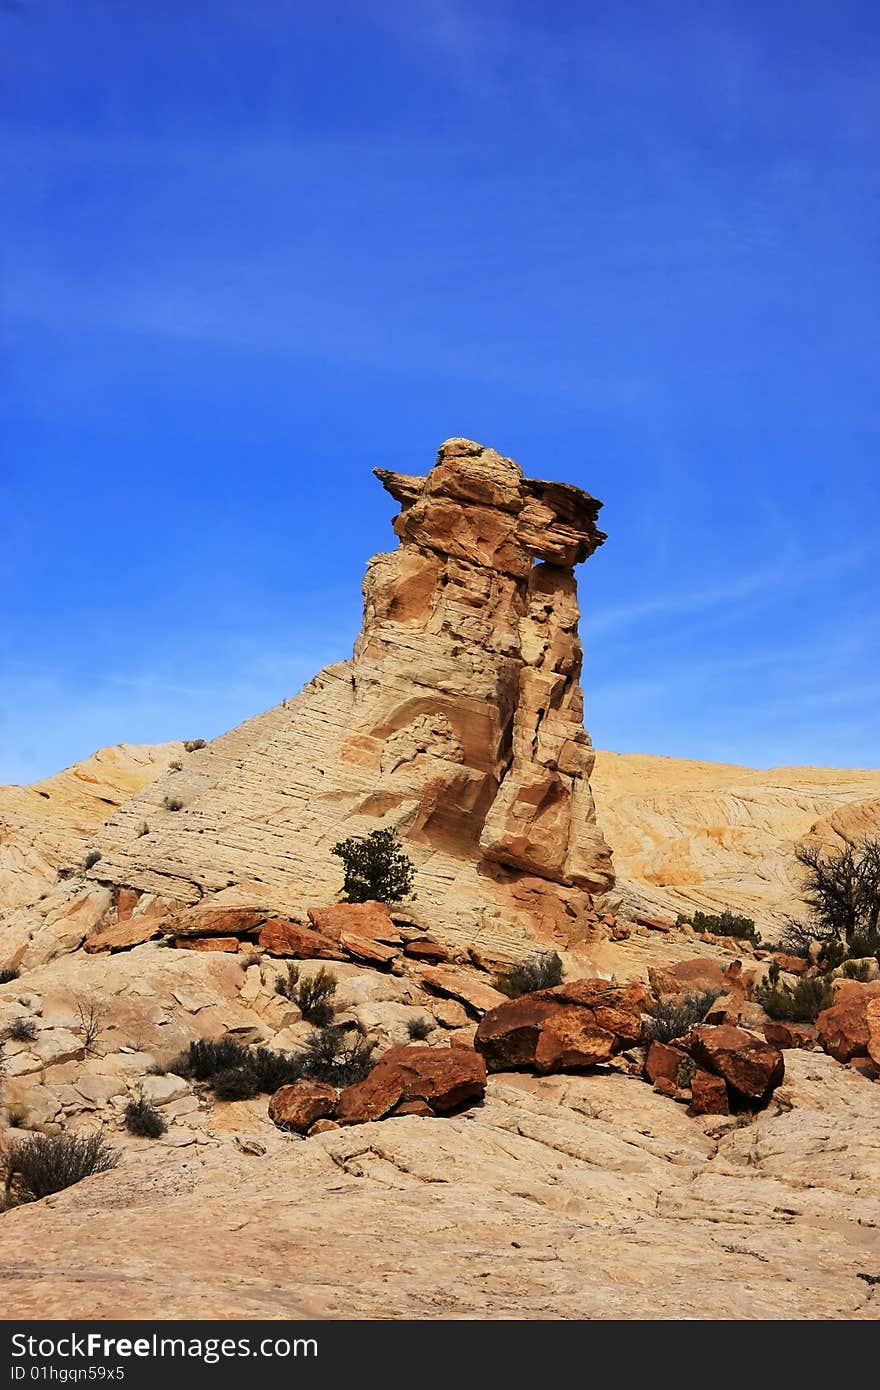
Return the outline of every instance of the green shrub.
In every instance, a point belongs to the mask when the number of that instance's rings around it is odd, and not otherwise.
[[[844,962],[842,968],[843,975],[847,978],[863,982],[868,982],[871,977],[871,964],[870,960],[864,959],[852,959]]]
[[[129,1133],[137,1137],[152,1138],[159,1138],[167,1131],[165,1120],[141,1092],[138,1096],[129,1100],[124,1111],[124,1124]]]
[[[369,901],[392,903],[411,897],[415,870],[412,862],[404,852],[396,831],[389,828],[375,830],[365,837],[350,837],[333,845],[331,853],[343,861],[344,871],[343,893],[347,902],[354,903]]]
[[[71,1186],[89,1176],[114,1168],[118,1161],[118,1155],[100,1134],[80,1136],[63,1133],[54,1136],[37,1135],[15,1142],[6,1152],[3,1165],[5,1170],[7,1195],[20,1202],[35,1201]]]
[[[721,914],[713,915],[697,910],[692,915],[691,924],[697,932],[745,940],[757,947],[761,941],[760,934],[756,931],[754,920],[725,909]]]
[[[200,1081],[209,1081],[219,1073],[231,1069],[249,1066],[251,1053],[246,1048],[231,1038],[224,1038],[216,1041],[196,1040],[190,1043],[188,1051],[171,1063],[169,1069],[176,1074]]]
[[[327,1027],[332,1021],[335,1012],[332,1000],[337,988],[337,979],[333,973],[322,967],[315,975],[301,981],[296,989],[295,1000],[304,1018],[318,1028]]]
[[[770,1018],[781,1021],[813,1023],[821,1011],[829,1007],[833,1001],[833,997],[830,980],[824,976],[806,976],[799,978],[793,987],[789,988],[781,982],[779,966],[775,961],[770,967],[767,978],[756,986],[754,993],[755,1001],[761,1005]]]
[[[303,1067],[299,1056],[285,1054],[260,1046],[252,1052],[250,1059],[250,1064],[257,1080],[259,1090],[266,1094],[272,1094],[281,1087],[292,1083],[303,1076]]]
[[[646,1030],[647,1039],[667,1043],[684,1036],[693,1028],[702,1022],[721,991],[713,988],[696,991],[686,991],[680,994],[662,996],[650,1010],[651,1017]]]
[[[12,1020],[7,1029],[6,1035],[8,1040],[22,1042],[32,1042],[38,1037],[39,1031],[37,1023],[32,1019],[25,1017],[19,1017]]]
[[[242,1065],[221,1070],[214,1074],[211,1080],[211,1086],[218,1099],[232,1101],[252,1098],[260,1092],[260,1086],[255,1071],[248,1065]]]
[[[564,971],[561,959],[556,951],[538,953],[533,957],[510,966],[496,978],[496,985],[499,990],[510,997],[515,998],[527,993],[552,987],[562,983]]]

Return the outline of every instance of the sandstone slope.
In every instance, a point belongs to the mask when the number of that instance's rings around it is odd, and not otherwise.
[[[639,754],[621,754],[598,750],[592,780],[600,829],[613,849],[617,888],[624,904],[641,904],[672,915],[698,908],[716,913],[727,906],[753,918],[771,934],[789,912],[801,911],[799,870],[793,854],[796,844],[809,838],[831,851],[880,833],[880,770],[856,770],[813,767],[781,767],[768,770]]]
[[[170,763],[185,754],[182,743],[172,742],[156,745],[121,744],[105,748],[51,777],[28,786],[0,786],[0,909],[30,905],[56,880],[59,868],[81,868],[83,857],[104,824],[124,802],[167,772]]]

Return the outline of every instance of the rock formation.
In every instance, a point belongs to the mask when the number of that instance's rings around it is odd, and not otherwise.
[[[376,470],[383,485],[402,506],[394,525],[401,547],[370,561],[364,584],[364,622],[351,661],[326,668],[294,699],[217,739],[125,806],[106,828],[93,878],[152,892],[173,903],[191,903],[220,891],[294,915],[337,892],[341,875],[330,849],[341,836],[366,833],[380,824],[396,826],[416,864],[419,909],[427,909],[437,930],[463,943],[487,945],[500,957],[522,954],[523,944],[536,937],[565,944],[588,935],[595,896],[606,894],[613,882],[609,851],[596,825],[589,780],[594,755],[583,725],[575,567],[605,539],[595,524],[600,504],[576,487],[527,479],[517,463],[468,440],[446,441],[426,478]]]
[[[696,908],[715,913],[727,907],[754,918],[769,940],[789,914],[805,910],[800,902],[801,875],[793,853],[797,843],[810,839],[831,852],[880,834],[880,770],[792,767],[761,769],[638,754],[625,755],[598,750],[591,780],[596,799],[600,829],[613,849],[618,892],[625,905],[650,907],[673,916]]]

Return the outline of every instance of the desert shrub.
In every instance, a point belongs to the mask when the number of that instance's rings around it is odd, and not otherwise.
[[[859,959],[874,956],[880,960],[880,932],[870,933],[857,932],[850,939],[848,945],[848,956],[853,959]]]
[[[9,1127],[19,1129],[26,1127],[29,1112],[27,1107],[21,1103],[6,1106],[6,1116]]]
[[[796,858],[804,871],[803,896],[811,908],[809,922],[790,921],[783,938],[786,949],[794,950],[799,946],[803,954],[813,941],[845,943],[845,954],[873,954],[880,944],[880,840],[865,840],[859,847],[845,846],[841,851],[824,854],[820,847],[801,845],[795,850]],[[852,947],[858,939],[860,945],[877,943],[867,951],[857,952]]]
[[[423,1041],[428,1037],[433,1028],[432,1022],[424,1015],[418,1017],[412,1018],[407,1022],[407,1029],[408,1037],[414,1041]]]
[[[118,1155],[100,1134],[81,1136],[64,1133],[52,1136],[36,1135],[15,1142],[7,1151],[4,1160],[7,1195],[13,1195],[17,1201],[34,1201],[64,1189],[91,1175],[112,1169],[118,1163]]]
[[[334,1007],[332,1000],[337,988],[337,980],[334,974],[322,967],[315,975],[300,982],[296,989],[295,1000],[306,1020],[319,1028],[325,1028],[331,1023],[334,1015]]]
[[[300,977],[299,966],[295,963],[287,963],[287,977],[280,977],[276,980],[275,989],[278,994],[292,1002],[297,1002],[297,989]]]
[[[106,1010],[94,999],[84,996],[80,996],[75,1000],[78,1020],[76,1029],[82,1040],[86,1053],[93,1051],[104,1029]]]
[[[95,866],[102,858],[102,854],[100,850],[93,848],[86,853],[83,863],[84,870],[88,870]]]
[[[9,1040],[21,1042],[29,1042],[37,1039],[39,1032],[38,1026],[34,1020],[26,1017],[19,1017],[12,1020],[7,1029],[6,1035]]]
[[[404,852],[396,831],[387,828],[375,830],[365,837],[349,837],[333,846],[331,852],[343,861],[344,871],[343,893],[346,901],[354,903],[374,900],[387,903],[397,902],[412,896],[412,887],[415,870],[412,862]]]
[[[852,959],[844,962],[842,968],[843,975],[847,978],[863,982],[868,982],[871,974],[871,964],[869,960],[865,959]]]
[[[203,739],[196,739],[194,740],[188,740],[184,742],[184,748],[187,753],[191,753],[205,747],[207,742]]]
[[[775,961],[770,967],[766,979],[758,984],[754,991],[755,1001],[761,1005],[770,1018],[789,1022],[814,1022],[821,1011],[831,1005],[833,998],[830,980],[824,976],[805,976],[798,979],[793,987],[789,988],[781,982],[779,965]]]
[[[527,993],[559,985],[563,980],[563,968],[560,956],[555,951],[538,953],[533,957],[510,966],[496,978],[496,984],[499,990],[510,997],[515,998]]]
[[[183,767],[183,761],[178,759],[170,761],[168,767],[169,771],[181,771]]]
[[[250,1056],[250,1063],[258,1084],[259,1090],[266,1094],[272,1094],[281,1087],[290,1084],[303,1076],[303,1068],[299,1057],[285,1054],[263,1047],[257,1047]]]
[[[124,1112],[124,1124],[129,1133],[137,1137],[152,1138],[162,1137],[167,1128],[165,1121],[158,1111],[141,1092],[138,1096],[129,1099]]]
[[[368,1039],[361,1029],[349,1029],[327,1026],[311,1034],[301,1057],[302,1075],[339,1086],[347,1086],[363,1080],[372,1069],[375,1041]]]
[[[719,994],[719,990],[710,988],[697,991],[687,991],[677,995],[663,995],[650,1010],[650,1019],[646,1031],[647,1039],[668,1043],[687,1034],[691,1029],[701,1023]]]
[[[199,1081],[209,1081],[222,1071],[249,1066],[251,1054],[247,1048],[231,1038],[225,1038],[218,1040],[195,1040],[190,1043],[188,1050],[175,1060],[169,1068],[173,1073]]]
[[[144,837],[149,834],[149,825],[145,822],[141,822],[137,830],[136,837],[139,838]]]
[[[211,1079],[211,1086],[218,1099],[232,1101],[252,1098],[259,1093],[260,1087],[257,1075],[250,1065],[242,1065],[221,1070],[215,1073]]]
[[[12,982],[19,978],[19,971],[15,969],[6,968],[0,971],[0,985]]]
[[[731,937],[747,941],[756,946],[760,945],[761,938],[755,927],[755,921],[726,909],[717,915],[708,914],[698,910],[692,914],[691,924],[697,932],[708,933],[724,937]]]
[[[163,805],[165,809],[175,812],[180,811],[183,807],[183,802],[180,797],[166,795],[163,800]]]

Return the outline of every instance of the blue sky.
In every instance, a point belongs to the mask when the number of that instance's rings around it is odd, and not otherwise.
[[[465,434],[515,456],[531,474],[576,482],[604,500],[608,544],[580,571],[587,722],[597,746],[756,764],[880,765],[878,386],[878,134],[880,130],[880,13],[862,0],[755,3],[751,0],[597,0],[587,4],[446,0],[308,5],[278,0],[22,0],[0,7],[2,255],[0,574],[0,781],[31,781],[109,742],[209,737],[292,694],[323,662],[348,656],[360,619],[360,579],[369,554],[392,547],[392,504],[369,473],[376,465],[425,472],[441,439]]]

